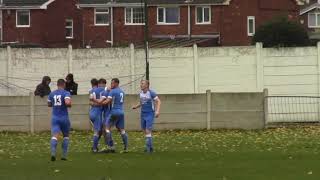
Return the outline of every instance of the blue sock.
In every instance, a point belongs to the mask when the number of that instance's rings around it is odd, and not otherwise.
[[[126,149],[127,151],[128,145],[128,137],[126,132],[122,133],[121,131],[121,135],[123,142],[125,151]]]
[[[146,143],[147,151],[150,152],[151,152],[153,148],[152,138],[151,134],[150,136],[146,136]]]
[[[106,139],[106,144],[111,148],[113,148],[114,143],[113,145],[112,133],[110,132],[106,132],[106,136],[105,141]]]
[[[69,140],[68,136],[67,138],[66,136],[63,140],[62,145],[62,151],[63,149],[62,157],[65,158],[66,158],[68,150]]]
[[[98,148],[99,137],[96,135],[94,135],[93,138],[93,150],[97,150]]]
[[[56,156],[56,150],[58,142],[57,138],[53,137],[52,137],[50,142],[51,146],[51,156]]]

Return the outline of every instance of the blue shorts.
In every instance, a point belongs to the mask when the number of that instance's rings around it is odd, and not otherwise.
[[[124,119],[124,114],[112,114],[110,113],[107,118],[105,124],[106,127],[111,128],[113,126],[114,126],[119,129],[124,129],[125,124]]]
[[[102,122],[102,112],[101,108],[97,108],[93,107],[90,111],[89,115],[90,119],[90,120],[92,123],[94,131],[98,132],[102,130],[103,123]]]
[[[154,118],[155,114],[154,112],[141,112],[141,127],[144,131],[145,129],[152,130],[153,128]]]
[[[68,117],[63,117],[59,118],[57,117],[53,117],[51,123],[51,131],[52,135],[55,135],[60,133],[61,131],[64,137],[68,137],[69,136],[70,128],[70,122]]]

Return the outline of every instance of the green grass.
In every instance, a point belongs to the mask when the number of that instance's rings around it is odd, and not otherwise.
[[[49,147],[50,133],[44,133],[32,135],[23,133],[0,133],[0,179],[33,179],[59,179],[122,180],[159,179],[169,180],[178,179],[182,180],[186,179],[205,180],[203,179],[218,180],[295,180],[320,179],[320,127],[302,127],[300,128],[286,128],[270,129],[262,131],[170,131],[154,133],[154,137],[156,152],[151,155],[144,154],[144,138],[141,132],[129,132],[130,154],[94,154],[90,153],[91,141],[91,132],[72,132],[69,157],[69,161],[65,162],[59,161],[49,162]],[[118,134],[114,133],[118,149],[123,148]]]

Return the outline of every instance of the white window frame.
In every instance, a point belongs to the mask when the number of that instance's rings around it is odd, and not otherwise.
[[[172,7],[157,7],[157,25],[179,25],[180,23],[180,17],[181,19],[180,14],[180,7],[175,7],[176,6]],[[164,21],[166,21],[166,8],[178,8],[178,15],[179,13],[178,22],[176,23],[171,23],[163,22],[159,22],[159,9],[164,9]]]
[[[145,25],[145,23],[133,23],[133,9],[136,8],[140,8],[141,10],[141,7],[125,7],[124,10],[125,24],[126,25]],[[126,12],[127,14],[127,9],[130,9],[131,17],[131,22],[129,23],[127,23],[127,19]],[[142,8],[143,10],[143,17],[144,15],[143,20],[145,19],[145,15],[144,12],[145,14],[144,8]]]
[[[195,9],[195,21],[197,25],[202,25],[211,24],[211,7],[209,6],[196,6]],[[198,18],[197,19],[198,13],[197,14],[198,8],[202,8],[202,16],[203,22],[197,22]],[[204,22],[204,16],[205,18],[204,9],[207,8],[209,9],[209,20],[208,22]]]
[[[311,28],[319,28],[320,27],[320,23],[319,25],[317,25],[318,19],[318,15],[320,15],[320,13],[308,13],[308,27]],[[310,25],[310,15],[312,15],[310,14],[315,15],[315,21],[316,25],[314,26]]]
[[[247,32],[248,36],[254,36],[256,27],[255,26],[255,16],[248,16],[247,19]],[[252,20],[253,22],[253,32],[249,32],[250,30],[250,26],[249,28],[250,24],[249,22]]]
[[[67,36],[66,34],[66,39],[73,39],[74,37],[74,26],[73,19],[66,19],[65,22],[68,23],[66,22],[71,22],[72,24],[72,26],[69,26],[65,25],[65,31],[67,28],[71,28],[72,32],[71,30],[72,34],[72,36]]]
[[[30,10],[16,10],[16,27],[21,28],[27,28],[31,26],[31,15]],[[28,11],[29,19],[29,25],[19,25],[18,22],[18,13],[23,11]]]
[[[109,15],[110,13],[110,8],[95,8],[94,13],[94,22],[95,26],[109,26],[110,24],[110,20],[109,18],[109,23],[103,24],[97,24],[96,19],[96,15],[99,14],[104,14]],[[107,12],[97,12],[97,10],[107,10]],[[109,17],[110,19],[110,16]]]

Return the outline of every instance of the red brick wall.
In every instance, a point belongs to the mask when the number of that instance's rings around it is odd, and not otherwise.
[[[84,27],[84,32],[83,37],[84,35],[84,41],[85,45],[89,45],[92,47],[107,47],[110,45],[106,43],[107,40],[111,40],[110,31],[110,25],[108,26],[95,26],[94,18],[94,9],[92,8],[86,8],[81,10],[83,23]]]
[[[47,27],[46,34],[46,44],[50,47],[66,47],[69,43],[73,45],[74,48],[79,48],[82,44],[82,24],[80,10],[75,6],[78,0],[57,0],[49,5],[46,11],[47,16],[46,23],[45,27]],[[74,38],[70,40],[65,38],[65,23],[66,19],[73,19],[73,34]]]
[[[278,3],[277,4],[278,0],[269,0],[267,6],[264,2],[262,10],[259,3],[265,0],[257,0],[248,2],[243,0],[232,0],[230,6],[223,6],[222,10],[223,10],[222,14],[221,27],[221,44],[226,46],[235,45],[247,45],[251,44],[251,37],[247,37],[247,16],[255,16],[256,29],[262,24],[268,21],[277,16],[282,15],[290,17],[297,20],[299,11],[297,6],[293,0],[282,0],[280,7],[285,7],[284,9],[280,9],[277,7]]]
[[[79,12],[75,5],[77,1],[75,0],[57,0],[49,5],[47,10],[30,10],[31,18],[31,26],[28,28],[16,28],[16,11],[11,10],[9,15],[7,10],[3,10],[3,41],[7,42],[18,41],[21,43],[27,43],[40,44],[44,47],[66,47],[70,43],[75,47],[80,47],[81,43],[82,25]],[[72,18],[74,23],[74,39],[70,40],[65,38],[65,22],[66,18]]]
[[[144,40],[144,26],[142,25],[125,25],[125,8],[114,8],[114,25],[115,23],[114,30],[114,37],[115,45],[123,45],[131,43],[137,43],[141,44]]]
[[[31,42],[33,43],[40,44],[44,43],[45,37],[43,31],[45,31],[44,22],[42,17],[45,16],[45,11],[41,10],[34,10],[30,13],[31,21],[31,26],[29,27],[25,27],[17,28],[16,25],[16,11],[14,10],[4,10],[3,13],[3,41],[6,42],[13,42],[18,41],[22,43],[26,42],[27,43]]]
[[[77,9],[76,4],[78,0],[57,0],[49,5],[47,10],[31,10],[31,28],[16,28],[16,13],[12,9],[9,15],[5,9],[3,12],[3,33],[4,41],[16,41],[28,43],[42,44],[45,47],[66,47],[70,43],[76,48],[90,45],[93,47],[109,47],[105,40],[111,40],[110,30],[110,26],[94,26],[94,8]],[[293,19],[298,19],[299,7],[295,4],[294,0],[269,0],[267,4],[264,0],[253,0],[249,1],[241,0],[232,0],[230,5],[226,6],[212,6],[211,15],[211,24],[205,25],[195,25],[195,7],[191,6],[191,35],[200,35],[216,33],[221,33],[221,44],[226,46],[233,45],[247,45],[251,44],[251,37],[247,37],[247,16],[255,16],[256,27],[278,15],[282,15],[289,16]],[[130,43],[139,43],[143,42],[144,36],[144,26],[138,25],[125,25],[124,8],[114,8],[114,45],[126,45]],[[149,38],[153,35],[188,35],[188,7],[183,5],[180,9],[180,23],[177,25],[157,25],[157,7],[150,7],[148,11],[149,13]],[[74,39],[70,40],[65,38],[65,19],[72,18],[74,21]]]
[[[220,6],[211,6],[211,24],[196,24],[196,7],[194,6],[190,8],[191,10],[191,34],[194,35],[204,35],[209,34],[218,33],[220,32],[221,10]]]
[[[187,35],[188,31],[188,10],[186,6],[182,7],[180,7],[180,23],[177,25],[158,25],[157,22],[157,7],[150,7],[148,12],[149,18],[149,31],[150,35]]]

